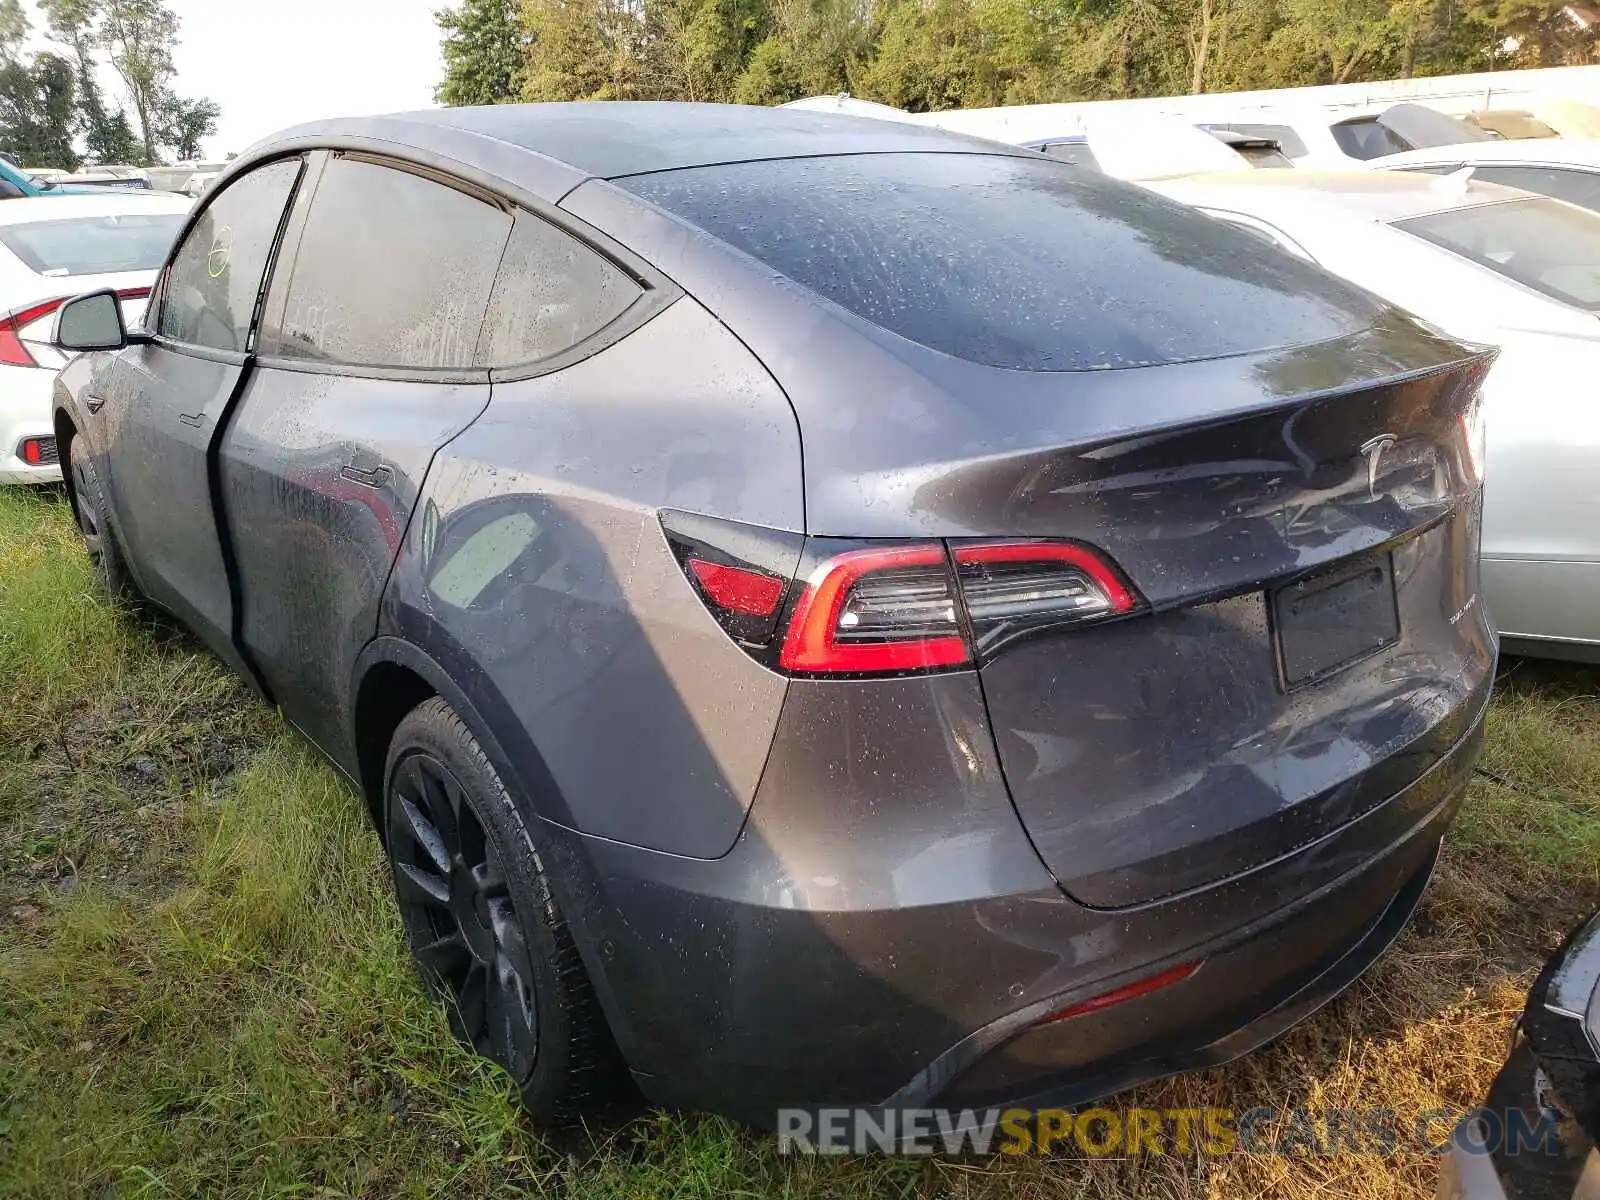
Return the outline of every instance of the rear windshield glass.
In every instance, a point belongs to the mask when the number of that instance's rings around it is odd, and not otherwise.
[[[1548,199],[1534,199],[1443,212],[1396,223],[1399,227],[1551,297],[1583,309],[1600,311],[1600,214]]]
[[[124,214],[41,221],[0,227],[0,241],[34,272],[51,277],[154,270],[160,267],[185,218],[182,214]]]
[[[1391,154],[1404,152],[1415,148],[1396,132],[1384,125],[1376,118],[1366,118],[1336,124],[1331,127],[1331,133],[1341,150],[1351,157],[1362,160],[1369,160]]]
[[[883,154],[757,162],[663,172],[615,182],[724,241],[869,322],[932,349],[986,365],[1039,371],[1113,368],[1224,357],[1335,337],[1371,323],[1375,302],[1315,267],[1149,192],[1044,159],[958,154]]]

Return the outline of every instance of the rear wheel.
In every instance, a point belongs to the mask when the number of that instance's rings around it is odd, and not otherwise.
[[[105,593],[114,599],[138,605],[143,598],[130,572],[107,518],[108,504],[92,459],[87,452],[80,453],[77,439],[68,442],[68,465],[73,483],[76,517],[96,579]]]
[[[472,733],[444,701],[435,697],[419,705],[400,724],[391,743],[385,775],[385,838],[402,920],[425,986],[447,1005],[453,1032],[473,1049],[505,1069],[517,1084],[524,1105],[536,1119],[557,1123],[579,1114],[612,1079],[618,1060],[599,1007],[524,820]]]

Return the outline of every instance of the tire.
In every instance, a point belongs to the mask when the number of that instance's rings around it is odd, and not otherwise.
[[[75,514],[98,585],[108,597],[136,608],[142,608],[144,599],[128,567],[107,517],[109,507],[92,458],[88,453],[77,454],[78,442],[74,438],[67,445],[67,460],[76,500]]]
[[[455,1036],[512,1075],[525,1108],[536,1120],[553,1126],[574,1120],[610,1093],[619,1074],[620,1058],[525,821],[472,733],[444,700],[433,697],[402,719],[391,742],[384,777],[385,841],[406,936],[427,990],[445,1003]]]

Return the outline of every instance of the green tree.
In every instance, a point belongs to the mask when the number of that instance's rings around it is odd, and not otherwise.
[[[501,103],[519,99],[525,51],[525,34],[517,0],[463,0],[457,8],[440,9],[434,17],[444,34],[442,49],[446,76],[434,93],[438,102],[451,106]]]
[[[789,45],[784,37],[774,34],[766,37],[754,47],[734,85],[732,99],[738,103],[760,105],[780,104],[803,97],[795,66],[791,59]]]
[[[158,162],[158,138],[162,116],[160,110],[162,95],[174,73],[173,54],[177,38],[178,20],[162,0],[104,0],[102,11],[103,30],[101,36],[134,107],[144,150],[144,163]]]
[[[73,64],[54,54],[42,53],[28,65],[11,58],[0,64],[0,145],[24,165],[74,169],[80,161],[72,143],[78,122],[75,106],[75,77]]]
[[[533,101],[587,99],[645,99],[640,58],[643,30],[637,7],[626,0],[525,0],[522,12],[530,43],[523,75],[522,99]]]
[[[160,141],[170,148],[178,161],[192,161],[203,158],[203,141],[215,134],[220,116],[220,107],[216,102],[206,98],[188,100],[166,90],[162,96],[158,108],[161,120]]]
[[[0,0],[0,61],[15,61],[23,43],[26,39],[30,28],[28,20],[19,0]]]

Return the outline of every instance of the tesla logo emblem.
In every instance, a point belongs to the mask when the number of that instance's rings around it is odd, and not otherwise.
[[[1367,457],[1368,470],[1369,497],[1376,500],[1376,482],[1379,464],[1383,454],[1397,443],[1395,435],[1384,433],[1371,438],[1360,447],[1360,451]]]

